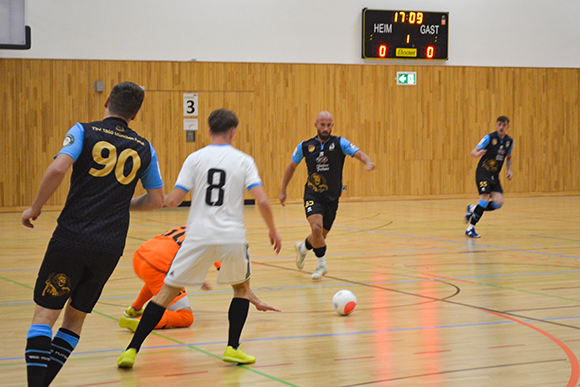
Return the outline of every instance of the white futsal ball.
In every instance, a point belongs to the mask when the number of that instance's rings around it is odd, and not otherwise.
[[[346,290],[340,290],[333,296],[332,301],[332,305],[336,312],[340,315],[347,315],[351,314],[354,310],[357,304],[357,299],[353,292]]]

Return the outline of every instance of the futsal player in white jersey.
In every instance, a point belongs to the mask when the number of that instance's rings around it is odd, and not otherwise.
[[[208,119],[212,143],[188,156],[183,165],[172,193],[167,195],[165,203],[167,207],[176,207],[182,202],[188,192],[192,192],[191,206],[187,223],[186,237],[169,270],[163,287],[147,306],[131,342],[116,363],[120,368],[131,368],[134,364],[136,356],[143,342],[160,320],[166,308],[184,286],[201,286],[210,267],[218,260],[222,262],[217,281],[223,284],[230,284],[233,288],[233,296],[228,313],[229,327],[228,344],[223,357],[224,361],[246,364],[255,362],[255,357],[245,354],[239,347],[239,341],[248,313],[250,302],[260,311],[280,311],[264,303],[255,296],[250,287],[251,266],[243,218],[244,207],[244,188],[252,194],[269,230],[270,242],[278,255],[281,248],[281,239],[276,229],[270,204],[253,158],[232,146],[239,120],[233,112],[225,109],[219,109],[212,112]]]

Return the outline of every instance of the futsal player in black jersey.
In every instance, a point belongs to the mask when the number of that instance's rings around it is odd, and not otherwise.
[[[344,162],[347,155],[356,158],[364,164],[367,171],[375,170],[375,165],[368,156],[352,143],[344,138],[331,135],[334,124],[332,115],[327,111],[322,111],[317,116],[315,124],[318,136],[302,142],[296,147],[292,155],[292,160],[285,169],[279,199],[281,204],[285,205],[287,194],[287,187],[299,163],[304,159],[308,170],[308,176],[304,191],[304,204],[306,216],[311,228],[311,232],[304,242],[297,242],[295,247],[297,252],[296,264],[299,269],[303,269],[306,255],[308,250],[314,250],[318,262],[312,278],[319,279],[329,271],[325,260],[326,248],[326,237],[330,230],[335,219],[342,190],[342,177]]]
[[[164,191],[155,151],[148,141],[129,128],[128,123],[136,117],[144,98],[144,89],[131,82],[123,82],[114,87],[105,102],[105,112],[103,121],[75,124],[67,133],[62,148],[44,174],[35,201],[22,215],[22,225],[32,228],[44,205],[61,183],[68,170],[72,167],[71,183],[67,199],[48,246],[38,274],[34,290],[35,311],[28,333],[25,355],[29,387],[49,386],[78,342],[86,315],[91,312],[123,252],[129,224],[129,211],[158,209],[164,205]],[[52,328],[66,304],[62,325],[53,339]],[[143,195],[133,198],[136,185],[140,179],[147,192]]]
[[[471,156],[475,158],[480,157],[476,172],[476,182],[480,196],[480,199],[477,205],[468,205],[466,210],[465,219],[468,224],[465,234],[469,237],[474,238],[478,238],[481,236],[475,232],[475,226],[481,218],[485,211],[493,211],[502,207],[504,202],[503,191],[499,178],[499,174],[505,161],[507,172],[507,179],[511,180],[513,176],[512,169],[512,159],[513,139],[507,135],[510,122],[509,118],[505,116],[501,116],[497,119],[495,132],[485,135],[471,152]]]

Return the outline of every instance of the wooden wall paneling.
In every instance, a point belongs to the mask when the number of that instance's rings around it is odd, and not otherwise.
[[[510,134],[515,140],[513,181],[502,180],[507,194],[580,192],[579,155],[580,100],[579,69],[503,68],[387,65],[337,65],[241,63],[90,61],[17,59],[0,59],[0,93],[5,111],[0,120],[4,140],[0,144],[0,208],[28,206],[34,198],[44,171],[60,148],[65,133],[76,121],[101,120],[106,96],[117,82],[131,80],[146,87],[146,98],[143,110],[132,126],[152,141],[159,153],[166,185],[172,187],[183,159],[205,143],[185,144],[182,126],[182,94],[187,91],[200,93],[199,140],[205,136],[207,114],[216,107],[227,106],[238,113],[241,123],[236,145],[256,159],[269,196],[276,201],[284,169],[296,144],[317,134],[313,125],[317,112],[328,109],[335,118],[334,134],[346,137],[370,155],[377,164],[377,171],[368,174],[356,160],[346,160],[344,182],[348,187],[343,197],[353,199],[400,196],[474,195],[473,179],[476,163],[468,154],[482,136],[494,130],[495,120],[502,113],[512,119]],[[289,200],[301,201],[306,169],[302,163],[288,189]],[[411,87],[395,86],[395,71],[417,71],[418,85]],[[68,179],[47,204],[59,206],[64,203],[68,186]],[[97,93],[92,89],[96,80],[105,81],[105,92]]]

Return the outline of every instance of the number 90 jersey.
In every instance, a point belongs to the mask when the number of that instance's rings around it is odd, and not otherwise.
[[[185,161],[180,172],[175,186],[188,192],[192,189],[191,205],[187,225],[187,239],[203,245],[228,244],[240,244],[247,243],[243,217],[244,211],[244,190],[262,184],[258,171],[253,158],[230,145],[209,145],[189,155]]]
[[[61,153],[67,154],[75,160],[71,177],[71,185],[65,206],[58,220],[58,225],[53,236],[66,242],[121,256],[124,249],[129,222],[129,207],[137,182],[141,179],[146,190],[163,187],[154,151],[148,141],[129,128],[123,119],[111,117],[97,122],[77,124],[67,133]]]

